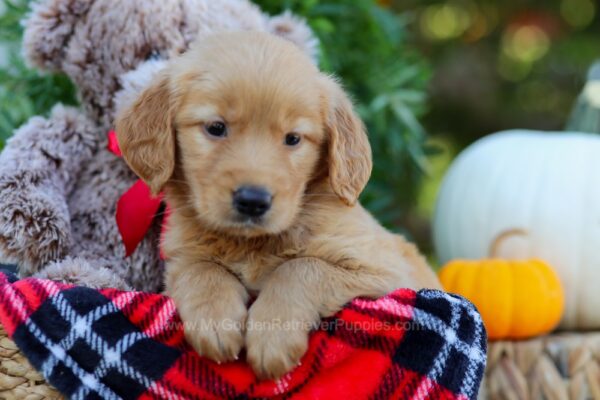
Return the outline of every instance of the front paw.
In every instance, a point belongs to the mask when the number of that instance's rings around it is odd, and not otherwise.
[[[184,330],[187,341],[201,356],[207,357],[218,363],[238,359],[238,355],[244,345],[244,325],[247,314],[245,302],[241,299],[231,302],[215,300],[195,310],[190,310],[184,306],[180,309],[181,317],[184,323]]]
[[[246,343],[248,362],[258,377],[262,379],[277,379],[299,365],[300,360],[307,350],[310,329],[307,322],[299,320],[287,319],[283,320],[279,319],[260,318],[251,310],[247,324]]]

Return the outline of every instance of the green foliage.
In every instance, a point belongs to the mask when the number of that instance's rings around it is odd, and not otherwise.
[[[28,8],[28,0],[0,0],[0,8],[5,10],[0,17],[0,43],[6,43],[8,59],[3,67],[0,67],[0,148],[13,131],[34,115],[45,115],[52,106],[58,102],[66,104],[75,104],[75,93],[72,83],[63,75],[46,75],[27,67],[20,56],[20,39],[23,31],[20,23]]]
[[[397,226],[415,200],[418,185],[427,164],[424,148],[425,133],[418,119],[424,110],[425,88],[429,75],[429,68],[407,43],[407,15],[397,15],[379,6],[375,0],[327,0],[255,0],[265,11],[276,14],[288,9],[299,15],[305,17],[321,41],[321,68],[340,77],[345,87],[353,96],[359,111],[368,128],[374,156],[374,172],[361,201],[381,220],[391,227]]]
[[[398,224],[407,209],[415,200],[417,188],[426,160],[423,149],[425,134],[417,118],[422,113],[425,98],[424,89],[428,76],[428,68],[407,44],[406,16],[394,14],[378,5],[375,0],[257,0],[258,5],[274,15],[288,9],[306,18],[321,40],[321,68],[339,76],[347,90],[352,93],[360,113],[369,129],[375,164],[373,176],[362,200],[377,216],[390,226]],[[7,42],[12,45],[12,55],[6,67],[0,68],[0,143],[30,116],[46,113],[55,102],[74,103],[74,89],[64,76],[43,75],[26,67],[17,55],[22,32],[19,22],[26,11],[29,0],[0,0],[0,10],[3,3],[7,10],[0,18],[0,42]]]

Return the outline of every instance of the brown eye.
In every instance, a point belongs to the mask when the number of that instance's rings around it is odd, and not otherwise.
[[[218,122],[213,122],[206,125],[205,128],[207,133],[212,136],[220,138],[228,136],[227,135],[227,128],[225,124],[223,122],[217,121]]]
[[[301,140],[301,136],[299,134],[295,133],[287,133],[285,137],[285,145],[290,146],[295,146],[299,144]]]

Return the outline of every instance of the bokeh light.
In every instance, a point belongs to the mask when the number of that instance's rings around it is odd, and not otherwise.
[[[467,42],[476,42],[493,32],[497,26],[498,20],[498,10],[494,5],[488,4],[470,4],[471,24],[464,35],[464,40]]]
[[[445,3],[427,6],[421,15],[420,23],[422,32],[427,38],[435,40],[446,40],[456,38],[460,36],[471,26],[472,16],[467,8],[463,6],[451,3]]]
[[[498,69],[499,74],[505,79],[511,81],[519,81],[525,79],[528,75],[532,68],[533,63],[539,60],[547,54],[550,48],[550,39],[547,33],[542,29],[535,25],[522,25],[518,26],[511,26],[504,32],[501,43],[501,52],[499,56]]]
[[[544,30],[537,26],[533,25],[527,25],[514,28],[509,28],[505,33],[502,40],[502,49],[505,55],[516,61],[524,63],[532,63],[542,58],[548,51],[550,47],[550,39]]]
[[[585,28],[593,22],[596,12],[596,4],[591,0],[562,0],[560,10],[562,16],[568,24],[575,28]]]
[[[491,29],[491,25],[485,15],[481,11],[476,11],[473,16],[471,25],[465,33],[465,39],[470,42],[476,42],[489,33]]]

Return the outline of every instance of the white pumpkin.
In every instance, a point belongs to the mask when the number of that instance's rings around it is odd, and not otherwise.
[[[497,254],[502,258],[541,258],[554,267],[559,275],[565,290],[566,305],[562,328],[600,328],[600,135],[570,132],[543,133],[535,131],[516,130],[495,134],[481,139],[458,156],[444,179],[438,198],[434,222],[434,243],[441,263],[457,258],[480,259],[488,256],[490,246],[496,237],[508,231],[525,231],[526,235],[515,235],[504,240]]]

